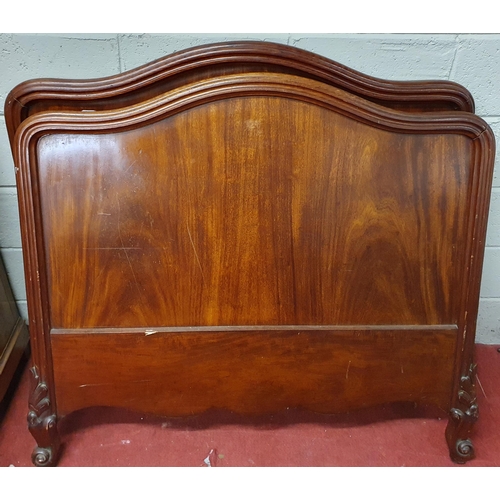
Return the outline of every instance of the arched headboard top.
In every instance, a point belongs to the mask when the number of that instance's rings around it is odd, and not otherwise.
[[[324,57],[295,47],[269,42],[247,41],[235,41],[210,44],[183,50],[117,75],[101,78],[81,80],[49,79],[37,79],[24,82],[15,87],[7,97],[5,105],[6,122],[11,142],[17,128],[23,120],[35,112],[51,110],[96,110],[115,109],[139,102],[186,83],[200,81],[212,76],[263,71],[281,74],[289,73],[323,82],[384,106],[409,111],[459,111],[474,112],[474,101],[469,91],[457,83],[446,81],[390,81],[369,76]]]
[[[26,140],[30,141],[36,134],[59,130],[100,131],[117,131],[139,127],[148,122],[153,122],[202,104],[237,97],[273,96],[307,102],[330,109],[376,128],[404,133],[419,133],[440,132],[459,133],[474,139],[482,135],[488,129],[488,137],[491,143],[492,133],[487,123],[476,115],[464,112],[410,113],[394,110],[366,100],[324,83],[293,75],[281,75],[262,72],[219,76],[208,78],[202,81],[189,83],[166,93],[126,107],[92,112],[52,110],[37,114],[24,121],[17,131],[19,139],[14,141],[22,151],[26,151]]]

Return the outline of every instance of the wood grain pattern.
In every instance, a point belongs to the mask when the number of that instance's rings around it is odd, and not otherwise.
[[[51,325],[63,328],[121,326],[300,324],[457,324],[458,318],[459,291],[463,265],[463,227],[453,222],[464,218],[470,141],[458,135],[428,135],[393,134],[361,124],[320,107],[294,101],[261,97],[230,99],[190,110],[137,131],[99,135],[56,134],[42,138],[38,147],[43,220],[50,280]],[[426,150],[435,162],[422,167],[418,152]]]
[[[226,409],[245,414],[274,412],[297,407],[325,413],[335,413],[395,401],[407,401],[434,405],[446,411],[450,399],[454,360],[449,355],[455,348],[456,330],[422,332],[362,330],[346,332],[303,330],[291,331],[187,332],[148,334],[143,333],[93,334],[52,334],[58,414],[62,415],[87,406],[116,406],[168,416],[184,416],[199,413],[212,408]]]
[[[60,416],[89,405],[114,405],[161,414],[185,415],[215,407],[244,412],[278,411],[290,405],[332,413],[396,400],[433,404],[451,413],[446,435],[453,461],[465,461],[475,456],[469,436],[475,418],[467,417],[475,406],[473,346],[495,145],[491,128],[471,112],[472,100],[454,84],[381,82],[313,57],[271,45],[232,44],[189,50],[123,75],[89,82],[30,81],[15,90],[26,97],[24,116],[9,103],[11,137],[17,175],[35,377],[33,433],[39,444],[32,459],[40,466],[55,463],[59,442],[53,425]],[[83,102],[97,104],[93,112],[84,112]],[[407,101],[409,113],[393,109]],[[43,409],[36,396],[43,393]]]

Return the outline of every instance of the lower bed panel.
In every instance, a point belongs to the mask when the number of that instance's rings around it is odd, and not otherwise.
[[[446,411],[449,407],[452,388],[457,330],[289,330],[161,332],[147,335],[143,332],[96,333],[56,332],[51,333],[57,412],[60,417],[80,408],[94,406],[112,406],[165,416],[185,416],[199,413],[212,408],[225,409],[245,414],[275,412],[290,408],[302,408],[325,413],[337,413],[394,401],[410,401],[438,406]]]

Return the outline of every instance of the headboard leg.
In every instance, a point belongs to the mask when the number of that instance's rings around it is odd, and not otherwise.
[[[56,465],[59,453],[60,441],[57,425],[57,418],[53,410],[53,406],[50,400],[48,388],[45,382],[41,381],[36,365],[31,369],[32,383],[32,389],[29,402],[29,412],[27,417],[29,430],[37,443],[32,453],[32,461],[35,466],[49,466]]]
[[[449,422],[446,429],[446,437],[450,452],[450,456],[453,461],[457,463],[463,463],[475,457],[475,452],[473,444],[469,436],[472,430],[474,424],[477,420],[479,415],[475,389],[476,364],[471,364],[467,374],[462,375],[458,395],[456,407],[451,408],[449,416]]]

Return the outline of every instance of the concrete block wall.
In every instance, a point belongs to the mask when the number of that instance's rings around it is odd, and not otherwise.
[[[404,80],[433,79],[451,79],[466,86],[474,96],[477,113],[489,123],[495,133],[500,151],[500,35],[446,34],[442,35],[337,34],[301,34],[289,33],[267,34],[239,34],[0,34],[0,250],[6,266],[21,313],[27,319],[27,312],[14,169],[7,138],[3,109],[6,94],[17,84],[27,79],[40,77],[91,78],[116,74],[181,49],[206,43],[242,39],[273,41],[300,47],[333,59],[354,69],[381,78]],[[490,212],[477,335],[478,343],[500,344],[500,155],[497,154]]]

